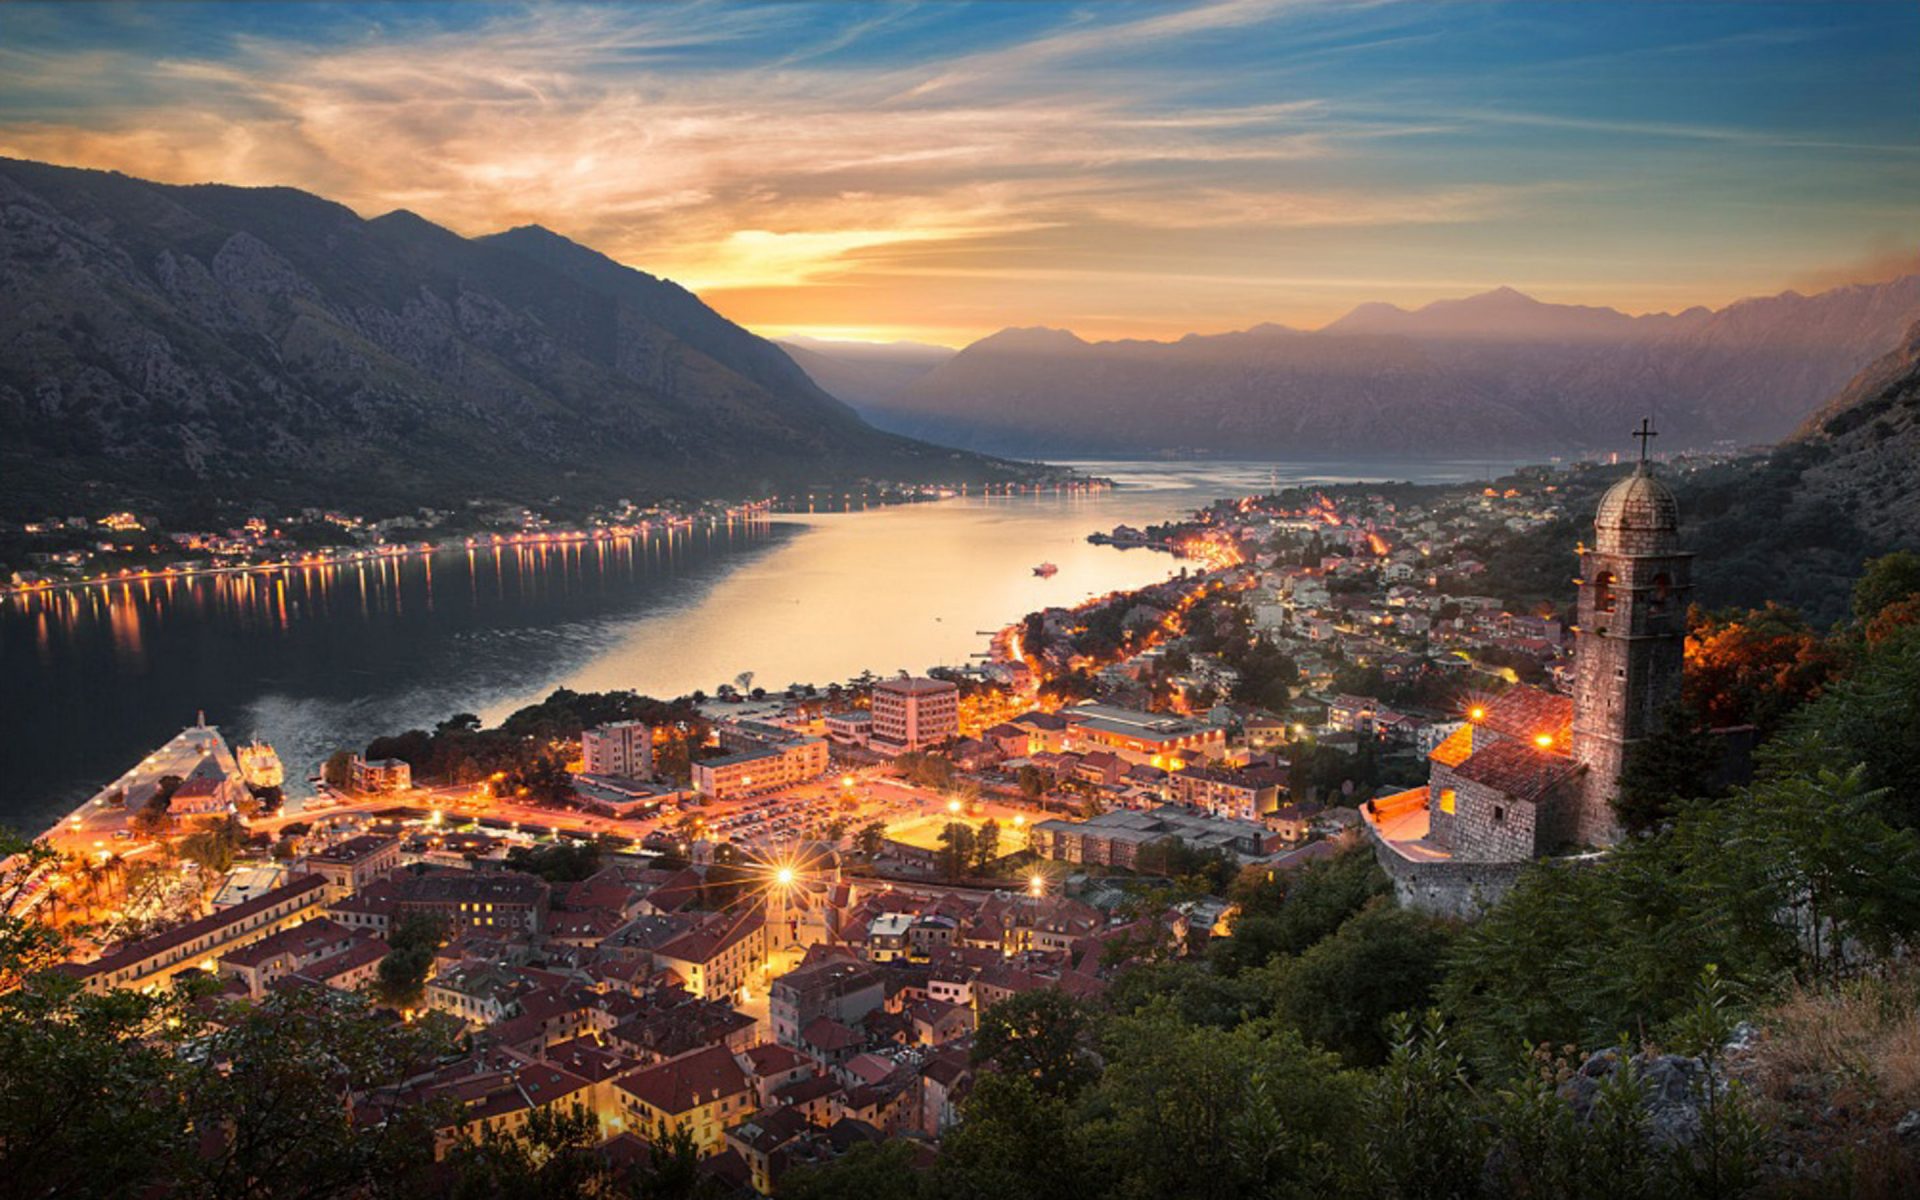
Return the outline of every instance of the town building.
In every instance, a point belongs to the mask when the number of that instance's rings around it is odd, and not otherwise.
[[[787,787],[816,778],[827,771],[830,760],[826,739],[815,737],[798,737],[787,743],[695,761],[691,766],[694,791],[711,800],[722,801]]]
[[[410,765],[404,760],[389,758],[368,760],[354,754],[349,763],[349,785],[351,790],[363,794],[389,793],[409,790],[412,786]]]
[[[309,966],[345,953],[362,940],[346,928],[324,917],[286,928],[261,940],[222,955],[218,962],[218,971],[224,977],[238,981],[252,999],[259,1000],[275,982]]]
[[[1066,752],[1108,750],[1128,762],[1176,771],[1201,759],[1212,761],[1226,757],[1226,726],[1102,703],[1087,703],[1063,709],[1057,714],[1067,725],[1059,748]]]
[[[730,1049],[717,1045],[690,1055],[649,1067],[618,1079],[615,1086],[630,1129],[655,1141],[676,1130],[686,1130],[702,1158],[718,1154],[725,1148],[724,1132],[758,1106],[752,1083]]]
[[[1288,771],[1275,767],[1233,767],[1188,766],[1172,774],[1173,796],[1180,803],[1214,816],[1249,822],[1261,821],[1279,807],[1280,797],[1287,787]]]
[[[723,999],[746,992],[767,963],[767,932],[764,907],[755,903],[739,913],[722,912],[660,946],[653,954],[657,968],[677,974],[690,994],[702,998]]]
[[[62,967],[96,993],[116,989],[143,990],[164,984],[177,974],[202,967],[233,951],[319,914],[325,902],[326,880],[314,875],[304,875],[259,897],[225,908],[169,931],[123,947],[89,963],[67,964]]]
[[[584,773],[618,778],[643,780],[651,778],[654,772],[653,730],[648,724],[638,721],[624,721],[586,730],[581,735]]]
[[[1196,815],[1174,806],[1162,806],[1149,811],[1116,809],[1081,822],[1054,819],[1040,822],[1033,827],[1030,847],[1051,860],[1134,869],[1143,847],[1171,839],[1197,850],[1219,849],[1242,861],[1266,858],[1281,850],[1281,835],[1256,823]]]
[[[391,909],[396,920],[420,913],[441,920],[449,930],[467,928],[536,933],[545,929],[550,902],[550,886],[537,876],[518,872],[495,871],[437,870],[423,874],[398,876]]]
[[[903,677],[876,682],[872,687],[870,747],[881,752],[895,754],[915,751],[944,742],[958,735],[959,726],[958,687],[953,682],[922,677]]]
[[[402,842],[398,838],[369,834],[354,837],[327,847],[307,856],[306,869],[328,881],[327,897],[329,901],[339,900],[365,889],[375,881],[385,878],[400,866]]]
[[[803,965],[775,979],[770,990],[769,1013],[777,1043],[793,1048],[803,1048],[802,1035],[813,1022],[822,1018],[848,1026],[886,1003],[885,980],[877,968],[851,958],[828,958]]]

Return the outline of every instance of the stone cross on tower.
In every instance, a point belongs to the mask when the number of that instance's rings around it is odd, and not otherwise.
[[[1634,432],[1631,436],[1640,439],[1639,460],[1643,463],[1647,462],[1651,439],[1658,436],[1657,432],[1652,429],[1650,417],[1643,417],[1640,429]]]

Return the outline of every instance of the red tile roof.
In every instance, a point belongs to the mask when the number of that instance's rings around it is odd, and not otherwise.
[[[1573,709],[1571,698],[1524,685],[1511,688],[1486,704],[1484,714],[1478,724],[1497,733],[1530,743],[1540,734],[1553,737],[1555,748],[1564,754],[1569,747]]]
[[[736,1061],[732,1052],[723,1046],[714,1046],[672,1061],[646,1068],[618,1080],[616,1085],[657,1111],[670,1115],[678,1115],[726,1097],[749,1091],[750,1087],[747,1077]]]
[[[1460,778],[1485,785],[1519,800],[1537,802],[1544,798],[1552,789],[1581,770],[1581,765],[1565,755],[1541,750],[1532,745],[1517,741],[1497,741],[1478,751],[1455,769]]]

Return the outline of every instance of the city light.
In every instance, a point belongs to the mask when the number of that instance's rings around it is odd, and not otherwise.
[[[1028,891],[1030,896],[1037,897],[1043,896],[1045,892],[1045,881],[1042,875],[1035,873],[1030,876],[1028,882]]]
[[[1485,709],[1479,706],[1475,706],[1470,710],[1469,717],[1471,721],[1478,722],[1484,719],[1485,715]]]
[[[784,866],[777,869],[774,877],[776,883],[782,886],[791,886],[795,878],[795,873],[792,867]]]
[[[956,798],[948,801],[947,808],[949,812],[956,815],[960,813],[962,809],[962,805],[960,800]]]
[[[1543,733],[1536,736],[1534,740],[1536,745],[1542,749],[1551,748],[1554,743],[1554,739],[1551,734]]]

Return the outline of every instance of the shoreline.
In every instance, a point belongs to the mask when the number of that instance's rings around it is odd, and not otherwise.
[[[725,516],[703,515],[591,530],[558,530],[535,533],[480,535],[368,550],[330,557],[318,554],[292,560],[193,570],[131,572],[124,576],[15,589],[11,594],[53,593],[97,586],[110,589],[124,585],[164,583],[229,575],[279,573],[414,559],[448,551],[500,550],[635,540],[705,526],[719,527],[737,522],[770,523],[787,514],[804,515],[807,509],[777,508],[770,502],[738,508]],[[101,819],[113,814],[122,830],[138,804],[109,808],[101,802],[139,775],[142,765],[160,751],[155,750],[83,797],[69,809],[51,819],[34,840],[70,841],[78,834],[103,833],[95,849],[112,851],[111,827],[101,828]],[[950,495],[884,502],[872,507],[886,508],[945,499],[1034,495],[1051,492],[1120,491],[1124,486],[1110,479],[1083,478],[1052,484],[986,490],[954,489]],[[962,668],[1017,661],[1006,654],[1025,614],[1017,614],[996,628],[979,627],[986,644],[957,665]],[[275,815],[299,814],[314,792],[294,792],[308,779],[307,767],[285,762],[285,805]],[[160,746],[161,750],[194,729],[190,727]],[[232,751],[216,724],[209,727]]]
[[[818,511],[811,502],[803,509],[783,497],[728,506],[721,514],[709,512],[624,523],[529,532],[456,535],[416,543],[402,542],[350,549],[334,547],[255,562],[183,567],[127,569],[70,579],[43,579],[20,583],[0,583],[0,601],[95,588],[106,590],[131,584],[290,572],[312,568],[407,560],[451,550],[574,544],[637,539],[659,533],[771,519],[783,514]],[[936,494],[881,497],[861,507],[889,507],[967,497],[1038,495],[1045,492],[1114,490],[1121,486],[1108,479],[1085,477],[1040,484],[1014,484],[984,487],[976,494],[971,485],[942,486]],[[852,494],[842,493],[842,502],[850,499]]]

